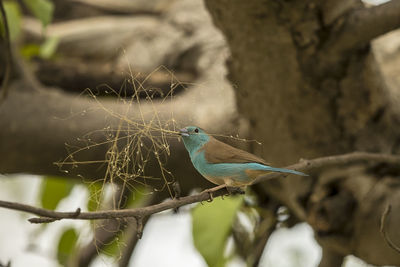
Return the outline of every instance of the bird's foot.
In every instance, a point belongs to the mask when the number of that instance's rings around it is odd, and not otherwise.
[[[209,200],[208,198],[207,202],[212,202],[214,198],[212,192],[208,192],[209,196]]]
[[[214,198],[213,193],[214,193],[219,190],[225,188],[227,188],[226,184],[221,184],[223,185],[219,185],[215,187],[204,190],[203,192],[207,192],[209,195],[209,199],[206,201],[210,202],[213,201]]]
[[[213,201],[214,197],[213,193],[224,188],[226,188],[228,194],[225,195],[229,195],[244,194],[245,194],[245,190],[240,187],[229,186],[225,184],[223,184],[212,188],[204,190],[203,192],[207,192],[209,195],[209,199],[206,201],[210,202]],[[222,199],[224,196],[224,195],[221,195]]]

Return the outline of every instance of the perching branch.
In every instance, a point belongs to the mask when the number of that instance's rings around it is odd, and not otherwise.
[[[112,219],[134,217],[138,224],[138,235],[142,235],[139,230],[143,219],[148,216],[162,211],[179,207],[189,204],[210,200],[211,191],[214,197],[221,196],[227,194],[227,190],[219,190],[221,187],[216,187],[218,190],[209,189],[197,194],[177,199],[173,199],[165,202],[145,207],[132,209],[120,210],[110,210],[90,212],[81,212],[80,208],[73,212],[61,212],[35,207],[30,205],[13,202],[4,201],[0,201],[0,207],[14,210],[23,211],[40,216],[37,218],[32,218],[28,220],[32,223],[47,223],[63,219],[97,220],[98,219]]]
[[[40,217],[28,219],[32,223],[46,223],[64,219],[96,220],[99,219],[110,219],[134,217],[138,224],[138,236],[141,236],[140,227],[144,218],[153,214],[170,209],[174,209],[185,205],[210,200],[214,197],[221,196],[227,194],[226,188],[221,186],[215,187],[193,195],[171,200],[161,203],[145,207],[132,209],[120,210],[110,210],[91,212],[81,212],[80,208],[73,212],[62,212],[45,209],[19,203],[4,201],[0,201],[0,206],[9,209],[22,211],[37,215]],[[384,163],[394,165],[400,165],[400,156],[362,152],[357,152],[346,154],[319,158],[311,160],[302,160],[298,163],[287,167],[287,168],[299,170],[305,172],[313,173],[317,172],[319,168],[341,165],[348,165],[356,163]],[[271,173],[260,177],[253,182],[256,183],[283,176],[279,173]]]
[[[344,23],[338,20],[338,23],[343,23],[340,26],[339,33],[335,32],[331,35],[331,39],[326,50],[330,53],[340,53],[361,47],[367,44],[373,39],[381,35],[400,27],[400,0],[393,0],[383,4],[368,8],[364,8],[355,10],[349,15]]]

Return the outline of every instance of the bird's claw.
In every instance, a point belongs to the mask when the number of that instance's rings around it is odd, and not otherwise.
[[[213,195],[214,194],[210,191],[208,191],[209,196],[209,200],[208,198],[207,202],[212,202],[214,198]]]
[[[213,193],[223,188],[227,188],[227,187],[224,183],[223,185],[219,185],[213,188],[207,189],[202,192],[205,192],[209,194],[209,200],[208,198],[207,202],[212,202],[214,198]]]
[[[209,194],[209,200],[208,198],[207,202],[212,202],[214,198],[213,193],[221,189],[226,188],[227,192],[227,194],[222,194],[221,197],[223,200],[224,196],[226,196],[238,194],[245,194],[245,192],[241,187],[237,187],[229,186],[225,184],[217,186],[216,187],[204,190],[203,192],[205,192]]]

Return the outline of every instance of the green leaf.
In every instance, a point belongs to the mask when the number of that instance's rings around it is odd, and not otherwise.
[[[88,183],[89,196],[87,205],[88,211],[96,211],[98,208],[102,198],[102,194],[103,182],[93,182],[89,184]]]
[[[143,186],[137,186],[135,190],[129,194],[126,204],[126,207],[133,208],[137,207],[141,207],[146,204],[146,202],[151,195],[151,194],[150,190]]]
[[[35,56],[38,56],[40,52],[40,46],[36,44],[26,44],[21,47],[20,52],[23,58],[28,60]]]
[[[74,185],[72,182],[66,179],[57,177],[45,177],[42,182],[41,187],[41,204],[43,208],[54,210],[57,206],[61,200],[69,195]]]
[[[6,14],[9,30],[10,36],[10,40],[15,40],[19,35],[21,31],[21,13],[19,5],[15,2],[8,1],[4,1],[3,3]],[[4,37],[4,28],[3,21],[0,22],[1,28],[1,33]]]
[[[74,251],[74,249],[76,245],[78,237],[78,235],[75,229],[73,228],[69,228],[63,233],[59,241],[58,246],[57,254],[57,258],[60,264],[64,266],[67,266],[68,261],[69,257]]]
[[[243,201],[243,197],[231,197],[223,199],[217,198],[211,203],[198,204],[192,211],[192,232],[195,246],[206,261],[208,266],[215,267],[224,266],[227,260],[224,255],[227,239],[231,232],[232,226],[235,216]]]
[[[51,1],[47,0],[24,0],[25,5],[26,5],[33,15],[37,18],[42,22],[43,27],[46,27],[51,21],[53,14],[54,9],[54,5]]]
[[[52,56],[53,56],[57,48],[59,42],[59,38],[54,36],[46,39],[44,43],[40,46],[39,54],[42,58],[47,59],[48,59]]]
[[[122,232],[118,233],[112,241],[104,245],[104,247],[99,251],[102,253],[107,256],[117,258],[120,256],[121,256],[121,248],[124,247],[125,247],[126,243],[123,239],[123,232],[121,231]]]

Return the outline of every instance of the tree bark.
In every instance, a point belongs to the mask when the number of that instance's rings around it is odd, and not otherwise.
[[[391,151],[394,147],[396,129],[387,130],[387,125],[393,122],[390,118],[391,107],[387,105],[385,90],[373,56],[365,46],[358,47],[345,54],[330,54],[325,52],[325,47],[329,48],[332,41],[325,43],[330,37],[334,38],[339,31],[334,29],[337,24],[327,25],[323,23],[325,13],[320,3],[315,1],[293,1],[289,3],[278,1],[255,1],[251,3],[236,1],[206,1],[208,7],[216,24],[226,36],[233,57],[228,65],[230,78],[236,86],[238,111],[250,120],[252,137],[263,142],[263,155],[270,163],[287,164],[301,157],[311,158],[317,156],[347,152],[352,150]],[[344,10],[334,21],[346,20],[353,9],[360,8],[360,3],[356,3]],[[343,2],[327,1],[335,7]],[[385,130],[378,135],[374,134],[379,130]]]
[[[370,39],[400,26],[400,14],[399,1],[392,1],[384,5],[366,9],[360,1],[249,1],[205,0],[216,26],[224,33],[233,56],[228,62],[229,78],[236,87],[238,112],[249,120],[251,137],[262,142],[263,151],[256,147],[252,149],[274,165],[284,165],[302,158],[311,158],[358,150],[376,152],[399,153],[399,116],[389,100],[387,89],[369,45]],[[352,168],[344,168],[334,179],[327,174],[335,169],[324,170],[316,176],[274,180],[262,184],[265,193],[274,197],[290,208],[294,215],[310,224],[314,229],[317,239],[326,251],[321,266],[333,266],[341,261],[342,256],[353,254],[372,264],[400,265],[400,255],[387,245],[379,230],[379,220],[387,203],[398,203],[396,188],[387,185],[395,182],[396,171],[365,166],[355,173]],[[324,179],[333,179],[329,184]],[[381,188],[372,186],[381,183]]]

